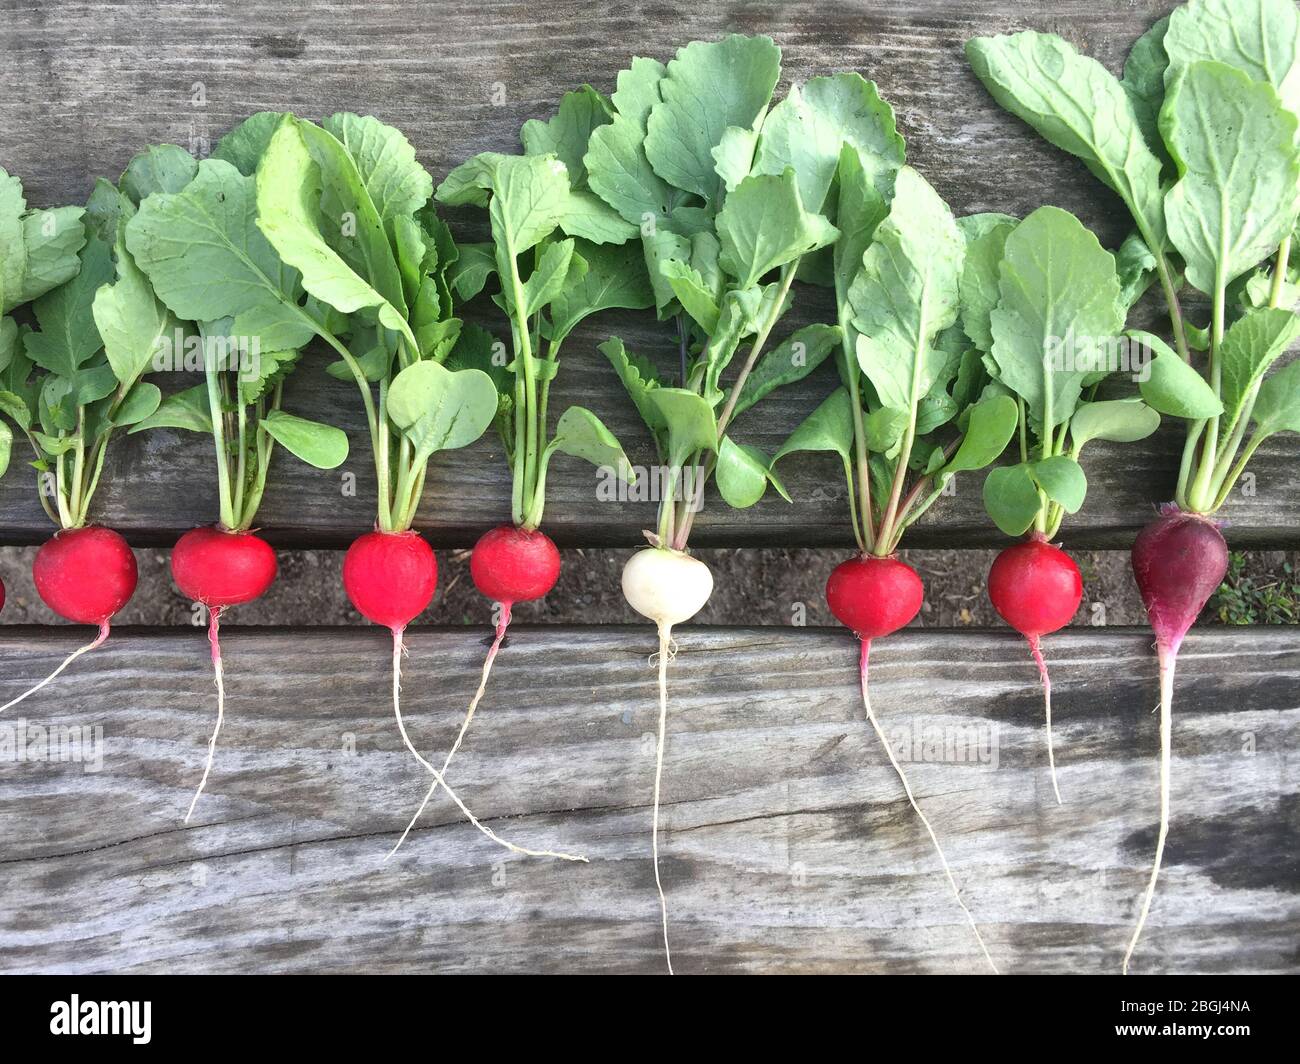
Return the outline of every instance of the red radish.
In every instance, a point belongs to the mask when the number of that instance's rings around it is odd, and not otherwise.
[[[0,708],[0,712],[20,702],[52,681],[79,656],[100,646],[109,636],[111,619],[130,599],[137,584],[137,564],[131,549],[118,533],[99,525],[59,531],[39,549],[33,564],[33,578],[40,597],[57,615],[75,623],[96,625],[100,631],[93,641],[73,652],[48,676],[24,693]],[[4,597],[0,590],[0,605]]]
[[[996,558],[988,573],[988,591],[992,604],[1006,623],[1025,637],[1040,673],[1044,694],[1047,741],[1051,779],[1057,802],[1061,803],[1055,768],[1052,729],[1050,677],[1041,651],[1040,638],[1065,626],[1073,617],[1082,599],[1082,578],[1077,566],[1064,551],[1049,543],[1043,533],[1034,531],[1028,540],[1005,549]]]
[[[1156,637],[1160,684],[1160,815],[1157,845],[1152,870],[1137,923],[1122,964],[1125,974],[1148,915],[1160,869],[1169,826],[1169,786],[1172,731],[1172,698],[1177,654],[1185,636],[1209,598],[1222,583],[1228,564],[1228,549],[1216,523],[1201,515],[1185,512],[1170,503],[1161,509],[1161,516],[1143,529],[1134,542],[1131,554],[1134,575]]]
[[[462,742],[485,691],[492,667],[510,624],[512,607],[517,602],[531,601],[546,596],[559,578],[561,563],[559,552],[552,540],[540,530],[521,528],[512,524],[504,524],[489,531],[480,538],[470,556],[471,575],[477,589],[499,605],[494,638],[485,658],[479,684],[463,719],[455,740],[423,800],[387,857],[391,858],[401,846],[436,792]]]
[[[224,717],[224,676],[219,640],[219,621],[226,607],[245,603],[260,597],[275,580],[278,568],[274,550],[263,540],[250,531],[233,531],[205,525],[185,533],[172,550],[171,569],[174,581],[183,594],[205,606],[209,612],[208,636],[218,697],[218,714],[202,776],[184,819],[188,822],[203,791],[213,763],[216,745]]]
[[[911,567],[894,557],[863,555],[843,562],[832,571],[826,585],[826,598],[832,614],[858,637],[861,645],[859,666],[861,691],[866,715],[902,783],[910,805],[923,824],[937,853],[956,900],[964,913],[990,967],[996,975],[998,970],[989,953],[972,915],[961,898],[959,889],[933,828],[919,807],[908,780],[872,709],[868,692],[869,648],[873,639],[887,636],[904,627],[917,615],[923,602],[924,588],[921,579]]]
[[[436,556],[425,540],[415,531],[388,532],[376,530],[359,537],[350,547],[344,559],[343,582],[350,601],[366,618],[391,629],[393,638],[393,704],[398,727],[406,748],[435,779],[425,803],[441,784],[461,811],[477,829],[498,844],[514,852],[530,856],[554,856],[575,860],[587,860],[568,855],[523,848],[503,840],[481,822],[444,780],[445,764],[441,772],[419,753],[406,730],[400,703],[401,656],[405,653],[403,637],[406,626],[428,607],[436,591],[437,577]],[[404,839],[414,823],[414,818],[403,834]]]

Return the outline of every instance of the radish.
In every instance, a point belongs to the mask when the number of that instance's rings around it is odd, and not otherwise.
[[[515,605],[545,597],[560,576],[560,553],[541,528],[550,459],[558,452],[580,457],[631,480],[630,465],[619,443],[592,411],[572,406],[558,418],[553,435],[548,419],[548,398],[564,340],[582,320],[606,308],[646,308],[653,300],[643,264],[624,245],[637,230],[588,193],[580,164],[592,115],[609,109],[608,101],[588,87],[566,95],[551,121],[531,120],[520,133],[526,154],[517,157],[483,152],[454,169],[439,187],[435,198],[448,205],[469,204],[490,209],[493,268],[481,268],[474,283],[457,284],[463,299],[477,295],[494,271],[501,287],[497,302],[509,319],[515,359],[503,367],[490,334],[478,328],[464,329],[449,364],[488,373],[499,394],[499,411],[495,419],[512,470],[512,522],[486,532],[471,554],[471,574],[478,590],[495,603],[495,633],[483,663],[480,680],[441,768],[446,773],[486,692],[491,672],[505,639]],[[439,788],[438,774],[389,856],[396,852]],[[585,224],[567,212],[575,194],[586,196],[591,217]]]
[[[58,615],[74,623],[95,625],[99,629],[96,638],[73,652],[50,674],[27,691],[0,707],[1,712],[22,701],[51,682],[79,656],[102,645],[110,634],[110,619],[132,598],[137,582],[137,565],[132,551],[120,535],[109,529],[96,526],[85,526],[60,531],[39,549],[33,564],[33,578],[40,598]],[[3,593],[0,589],[0,607],[3,603]]]
[[[802,265],[822,266],[827,255],[815,256],[842,235],[825,215],[842,147],[833,135],[880,148],[882,178],[903,159],[891,112],[871,84],[854,73],[814,79],[772,107],[772,93],[780,77],[780,51],[770,38],[731,36],[719,42],[688,44],[667,65],[641,58],[620,75],[608,121],[592,130],[582,162],[591,189],[627,223],[638,226],[658,316],[675,321],[679,359],[673,383],[614,338],[601,346],[655,440],[664,487],[656,530],[645,535],[651,546],[633,555],[623,571],[623,589],[630,606],[657,625],[659,708],[651,846],[668,971],[673,973],[666,901],[659,869],[659,810],[667,725],[667,664],[673,656],[672,629],[700,611],[712,591],[712,575],[688,550],[690,534],[711,480],[728,506],[753,507],[770,487],[790,500],[767,454],[734,438],[733,421],[778,387],[800,380],[828,358],[844,335],[839,325],[811,324],[768,346],[790,304]],[[629,157],[653,178],[654,195],[648,203],[626,179]],[[678,152],[671,130],[691,130],[690,143]],[[722,381],[743,345],[747,349],[733,378]]]
[[[160,400],[157,387],[140,379],[148,367],[148,351],[139,352],[134,343],[148,341],[147,322],[153,296],[142,296],[134,287],[135,270],[123,246],[117,217],[131,206],[116,204],[117,191],[101,181],[88,211],[67,206],[40,212],[27,210],[20,183],[0,169],[0,262],[4,263],[0,310],[5,313],[30,301],[37,328],[19,327],[13,318],[0,315],[0,411],[27,440],[34,454],[40,502],[59,530],[37,553],[32,572],[40,598],[64,619],[97,626],[96,638],[67,656],[49,676],[0,707],[0,713],[46,686],[82,655],[100,646],[109,636],[111,618],[129,601],[137,582],[136,562],[130,548],[116,532],[89,523],[89,511],[113,432],[151,413]],[[0,422],[0,475],[9,465],[13,435],[8,423]]]
[[[1073,617],[1082,599],[1082,578],[1077,566],[1065,552],[1048,542],[1042,533],[1033,532],[1028,541],[1005,549],[995,558],[988,575],[988,589],[990,600],[1001,617],[1013,628],[1025,637],[1038,668],[1044,693],[1047,747],[1053,789],[1058,805],[1061,800],[1056,774],[1052,735],[1050,678],[1041,648],[1040,638],[1065,626]]]
[[[400,667],[405,627],[429,604],[437,584],[432,550],[412,530],[430,456],[438,451],[464,447],[478,438],[498,411],[497,391],[490,377],[477,370],[454,372],[442,366],[460,337],[461,322],[452,316],[451,270],[459,254],[450,233],[428,204],[433,181],[400,131],[366,115],[335,114],[317,125],[288,114],[257,114],[224,138],[191,184],[189,202],[167,204],[188,222],[196,208],[234,215],[250,223],[228,243],[243,254],[223,263],[237,279],[225,296],[241,304],[211,308],[240,320],[273,321],[291,340],[321,339],[341,360],[328,367],[331,375],[357,383],[367,420],[378,490],[376,528],[358,539],[345,557],[344,587],[362,615],[391,629],[393,637],[393,708],[404,746],[437,781],[442,777],[414,746],[400,712]],[[331,447],[326,427],[300,421],[280,424],[268,416],[264,427],[306,460],[328,468],[342,462],[347,449]],[[198,309],[193,285],[171,290],[177,313]],[[507,844],[477,820],[455,794],[449,794],[477,829],[515,852],[544,854]],[[170,251],[162,228],[148,236],[159,266]],[[333,220],[341,206],[357,224],[353,233]],[[285,268],[271,273],[261,267],[269,259]],[[307,308],[298,299],[297,284],[311,297]]]
[[[216,456],[219,524],[190,530],[176,544],[170,562],[180,592],[206,608],[218,714],[200,780],[183,820],[189,823],[212,769],[225,710],[224,669],[219,640],[220,623],[229,608],[258,598],[270,587],[278,571],[273,549],[253,532],[276,443],[317,469],[336,469],[348,456],[347,436],[339,429],[289,414],[282,409],[283,386],[303,347],[322,328],[299,304],[298,280],[255,226],[256,192],[251,175],[266,140],[245,136],[239,128],[219,144],[213,158],[198,162],[175,145],[149,149],[144,167],[122,186],[148,192],[136,203],[119,193],[122,255],[135,267],[135,288],[148,297],[159,336],[151,348],[178,358],[173,336],[202,353],[204,383],[170,395],[131,427],[132,432],[172,427],[211,435]],[[265,116],[255,116],[244,126],[262,124]]]
[[[174,581],[183,594],[205,606],[209,616],[208,636],[218,699],[216,724],[210,740],[204,770],[184,819],[188,823],[205,786],[214,760],[216,745],[224,717],[224,675],[219,639],[219,622],[225,608],[258,599],[274,582],[278,569],[274,551],[265,541],[248,531],[232,531],[214,527],[200,527],[184,534],[172,550],[171,569]]]
[[[1156,855],[1121,969],[1126,973],[1151,906],[1168,830],[1173,668],[1181,639],[1226,569],[1224,540],[1210,519],[1226,503],[1251,457],[1266,438],[1281,431],[1300,431],[1300,372],[1294,363],[1269,375],[1286,349],[1300,336],[1292,246],[1300,204],[1300,147],[1294,88],[1295,10],[1290,0],[1264,0],[1230,7],[1219,0],[1192,0],[1158,22],[1133,46],[1121,80],[1056,36],[1031,32],[971,40],[966,47],[973,69],[999,102],[1061,148],[1083,159],[1090,169],[1121,196],[1137,225],[1138,288],[1158,278],[1169,313],[1172,346],[1159,336],[1135,330],[1129,334],[1152,357],[1139,387],[1145,401],[1158,412],[1187,419],[1187,434],[1173,501],[1133,545],[1134,570],[1156,637],[1161,683],[1160,811]],[[1183,280],[1210,306],[1209,321],[1192,323],[1183,302]],[[1106,119],[1083,128],[1076,121],[1082,93]]]
[[[836,161],[838,192],[836,223],[846,235],[835,245],[832,262],[840,333],[839,370],[843,384],[787,440],[775,458],[803,450],[837,453],[843,464],[850,519],[860,554],[836,567],[825,585],[830,612],[859,638],[859,677],[865,713],[935,850],[946,879],[991,971],[998,971],[929,820],[925,816],[873,710],[869,695],[869,663],[871,643],[911,623],[923,605],[924,591],[920,577],[895,555],[905,530],[942,496],[956,473],[984,468],[1000,454],[1016,429],[1017,404],[989,379],[979,352],[968,348],[974,324],[960,315],[962,275],[973,245],[1004,216],[980,215],[958,221],[930,185],[912,168],[870,156],[846,141]]]

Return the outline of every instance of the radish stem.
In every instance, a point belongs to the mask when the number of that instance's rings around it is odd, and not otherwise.
[[[675,974],[672,965],[668,934],[668,922],[666,901],[660,876],[658,846],[661,783],[666,727],[667,697],[667,664],[670,654],[671,624],[659,624],[658,680],[659,692],[659,711],[655,774],[653,794],[652,847],[655,880],[660,902],[662,929],[666,960],[670,976]]]
[[[502,643],[511,618],[511,604],[503,602],[501,616],[496,628],[494,640],[485,659],[478,688],[470,704],[453,745],[446,757],[440,772],[444,776],[453,757],[459,749],[476,709],[484,694],[493,663]],[[435,794],[441,782],[435,778],[422,802],[399,839],[385,859],[391,858],[401,846]]]
[[[1058,787],[1054,755],[1054,749],[1052,728],[1051,691],[1050,677],[1041,651],[1040,642],[1038,635],[1030,635],[1027,639],[1033,657],[1038,666],[1044,695],[1047,746],[1051,779],[1054,792],[1058,805],[1063,804]]]
[[[105,642],[109,635],[110,628],[109,621],[105,620],[100,624],[97,637],[92,641],[69,654],[57,668],[46,677],[22,694],[0,707],[0,713],[21,702],[47,685],[56,678],[74,661],[83,654],[95,649]]]
[[[1123,960],[1122,973],[1127,975],[1130,961],[1149,913],[1160,869],[1169,826],[1170,770],[1172,723],[1171,708],[1177,650],[1162,644],[1158,647],[1160,682],[1160,727],[1161,749],[1160,772],[1160,817],[1156,850],[1150,877],[1137,923]]]
[[[991,957],[972,915],[963,901],[957,884],[936,835],[927,819],[917,803],[907,778],[873,712],[868,695],[868,670],[870,639],[861,639],[860,681],[865,712],[905,790],[910,805],[923,824],[936,851],[955,898],[966,917],[986,960],[994,974],[1000,974]]]
[[[407,749],[446,791],[449,796],[474,827],[490,839],[506,849],[526,856],[551,857],[572,861],[589,862],[586,857],[545,850],[534,850],[514,845],[501,838],[479,820],[446,782],[441,773],[419,753],[410,739],[402,717],[400,705],[400,660],[404,652],[403,639],[404,627],[393,626],[393,701],[395,716],[403,742]]]
[[[211,609],[208,636],[210,644],[214,675],[214,681],[218,696],[216,725],[209,742],[208,753],[202,777],[183,821],[188,823],[198,800],[204,790],[214,759],[216,744],[224,717],[224,684],[223,667],[219,643],[219,623],[222,607]]]

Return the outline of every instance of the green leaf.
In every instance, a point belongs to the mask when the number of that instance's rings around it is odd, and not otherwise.
[[[719,448],[715,474],[716,484],[723,499],[733,508],[743,509],[754,505],[764,496],[769,479],[769,461],[759,448],[735,443],[730,436],[724,436]]]
[[[563,287],[550,303],[550,334],[553,339],[562,340],[586,317],[610,308],[645,309],[654,305],[654,298],[646,271],[642,250],[636,245],[596,245],[582,242],[574,250],[588,266],[578,277],[569,274]]]
[[[261,427],[274,439],[301,460],[318,469],[332,469],[338,467],[346,459],[348,452],[348,440],[346,434],[338,428],[291,415],[275,409],[259,422]]]
[[[402,284],[395,259],[374,205],[363,189],[355,163],[336,139],[319,127],[287,117],[270,141],[257,172],[257,226],[282,259],[301,273],[301,284],[313,296],[346,315],[373,306],[382,325],[406,336],[413,349],[419,349],[406,320]],[[320,225],[323,218],[341,219],[346,215],[355,219],[356,234],[350,239],[335,237],[340,247],[346,242],[350,253],[345,257],[330,243]]]
[[[0,168],[0,314],[35,299],[75,276],[79,267],[78,255],[84,244],[86,234],[81,220],[84,211],[78,207],[63,207],[46,210],[27,211],[20,180]]]
[[[1082,468],[1075,459],[1067,455],[1056,455],[1034,463],[1028,467],[1029,474],[1051,501],[1058,503],[1070,514],[1076,513],[1083,503],[1087,488],[1087,480]]]
[[[112,373],[108,373],[109,387],[104,387],[105,365],[94,357],[101,351],[103,344],[95,324],[92,308],[97,289],[112,278],[113,266],[107,246],[96,238],[88,241],[81,254],[81,268],[76,277],[38,299],[32,306],[41,331],[26,334],[23,350],[33,363],[67,382],[66,398],[72,407],[96,401],[113,390]]]
[[[487,373],[474,369],[452,371],[434,361],[421,361],[406,367],[391,382],[388,397],[388,415],[414,446],[419,460],[425,460],[437,451],[461,448],[477,440],[492,422],[498,411],[497,388]]]
[[[691,317],[708,336],[717,330],[720,311],[715,299],[715,293],[709,289],[699,272],[683,260],[666,258],[657,261],[659,274],[666,280],[672,292],[687,315]]]
[[[448,280],[458,299],[462,301],[468,301],[481,292],[485,286],[488,278],[497,270],[493,246],[489,243],[459,244],[459,256],[448,272]]]
[[[10,461],[13,437],[12,431],[6,422],[0,421],[0,478],[7,471]]]
[[[731,192],[753,171],[755,154],[759,141],[757,130],[738,127],[730,127],[725,130],[719,143],[713,150],[716,171],[723,181],[726,191]]]
[[[717,447],[717,425],[713,407],[699,395],[686,389],[658,387],[649,392],[648,400],[658,411],[666,428],[668,440],[668,454],[674,464],[682,464],[696,451],[714,451]]]
[[[645,154],[645,128],[619,114],[610,125],[602,126],[594,131],[584,162],[590,188],[632,226],[640,227],[649,222],[659,224],[667,220],[680,194],[655,172]]]
[[[1132,329],[1126,335],[1147,346],[1155,354],[1149,364],[1149,377],[1139,383],[1139,390],[1144,400],[1159,413],[1194,420],[1216,417],[1223,413],[1223,405],[1212,389],[1194,368],[1180,358],[1164,341],[1150,333]]]
[[[1134,232],[1127,237],[1115,254],[1117,274],[1120,284],[1119,302],[1121,314],[1125,316],[1156,279],[1157,262],[1147,246],[1138,233]]]
[[[160,428],[174,428],[210,435],[213,429],[206,384],[200,384],[174,394],[164,397],[155,412],[132,426],[129,434]]]
[[[820,404],[792,433],[777,451],[772,464],[789,454],[799,452],[835,452],[848,462],[854,446],[854,426],[852,412],[852,400],[847,389],[840,387]]]
[[[872,453],[889,456],[896,456],[898,447],[906,430],[909,418],[908,411],[886,406],[876,409],[865,415],[863,420],[864,438],[868,450]]]
[[[149,195],[157,193],[171,194],[181,191],[198,173],[198,160],[182,147],[172,144],[154,145],[138,154],[129,162],[119,181],[120,192],[136,207]]]
[[[1169,59],[1165,49],[1165,40],[1170,20],[1168,16],[1160,19],[1133,44],[1125,64],[1121,84],[1128,96],[1136,120],[1150,149],[1163,161],[1167,154],[1158,126],[1159,114],[1163,103]]]
[[[382,223],[387,227],[399,216],[412,216],[430,201],[434,182],[426,169],[418,162],[414,148],[401,131],[372,117],[345,112],[326,117],[320,124],[346,151]]]
[[[1024,32],[1009,36],[978,37],[968,41],[965,49],[973,70],[1000,105],[1030,125],[1051,144],[1081,159],[1090,170],[1120,196],[1145,232],[1161,250],[1165,239],[1160,160],[1147,144],[1130,99],[1118,80],[1097,61],[1079,54],[1060,37],[1032,32]]]
[[[173,336],[180,324],[156,296],[148,277],[136,264],[126,245],[124,219],[119,225],[114,249],[117,278],[115,282],[101,286],[93,296],[92,313],[110,365],[118,381],[128,389],[147,370],[165,338]]]
[[[1285,104],[1291,111],[1300,111],[1300,15],[1293,0],[1192,0],[1171,14],[1163,45],[1170,64],[1166,80],[1170,85],[1192,64],[1201,60],[1215,60],[1237,68],[1254,80],[1269,83],[1277,89]]]
[[[285,116],[283,112],[264,111],[255,113],[236,126],[222,137],[211,154],[211,158],[222,160],[229,163],[245,176],[252,177],[271,139]]]
[[[449,205],[469,203],[488,207],[497,252],[518,256],[549,236],[558,225],[568,205],[570,190],[568,175],[563,163],[551,156],[510,156],[484,152],[453,170],[438,188],[435,198]]]
[[[984,353],[989,353],[994,345],[990,317],[1000,298],[1000,270],[1007,240],[1018,224],[1014,219],[999,222],[967,243],[966,254],[959,287],[961,300],[961,323],[966,336]]]
[[[1006,239],[999,286],[1000,301],[989,317],[993,342],[992,355],[1000,381],[1024,398],[1035,419],[1044,424],[1049,390],[1052,406],[1050,428],[1068,419],[1078,401],[1080,390],[1092,367],[1107,354],[1105,347],[1120,331],[1124,323],[1118,307],[1119,287],[1114,258],[1074,216],[1056,207],[1042,207],[1030,214]]]
[[[1150,436],[1160,425],[1160,414],[1137,398],[1083,403],[1077,408],[1070,422],[1070,435],[1075,453],[1093,439],[1123,443],[1137,442]]]
[[[657,86],[661,99],[652,107],[646,122],[645,153],[655,172],[674,187],[700,195],[707,203],[719,202],[723,185],[712,153],[728,127],[750,128],[764,114],[780,74],[780,50],[770,38],[732,35],[716,43],[694,42],[678,50]]]
[[[21,428],[25,430],[30,428],[32,423],[32,412],[23,397],[11,391],[5,390],[0,392],[0,413],[8,417]]]
[[[1037,485],[1024,463],[1009,467],[998,467],[990,470],[983,484],[983,501],[987,512],[1001,531],[1010,536],[1020,536],[1032,525],[1039,512],[1041,501]]]
[[[738,416],[777,388],[802,380],[822,363],[841,343],[841,331],[838,327],[817,323],[798,330],[778,346],[765,353],[753,368],[742,389],[733,410],[733,418]]]
[[[939,469],[938,475],[945,478],[960,472],[977,470],[989,465],[1000,456],[1015,433],[1018,423],[1018,408],[1016,402],[1008,396],[1002,395],[986,399],[972,406],[967,428],[953,457]]]
[[[849,289],[862,267],[863,256],[871,242],[877,227],[888,216],[889,208],[881,192],[874,187],[866,170],[860,153],[852,144],[844,144],[837,165],[838,196],[833,220],[841,234],[832,247],[832,263],[837,301],[840,307],[847,305]]]
[[[258,336],[264,350],[298,349],[310,339],[316,329],[296,302],[297,273],[283,263],[256,225],[257,206],[254,179],[242,175],[226,161],[211,159],[200,162],[197,177],[179,193],[150,195],[127,225],[126,244],[137,265],[147,274],[158,297],[183,321],[214,321],[228,316],[235,319],[231,332],[240,336]]]
[[[779,175],[789,166],[796,172],[802,204],[815,212],[823,209],[845,145],[855,149],[871,184],[877,188],[905,162],[904,140],[897,131],[893,108],[880,97],[876,85],[855,73],[844,72],[827,77],[814,77],[801,87],[795,84],[765,119],[754,168],[755,173]]]
[[[874,241],[865,253],[863,269],[848,292],[856,329],[862,334],[857,339],[857,360],[883,405],[911,411],[920,403],[944,368],[947,356],[933,344],[936,335],[956,321],[958,310],[958,280],[963,266],[964,242],[950,210],[930,185],[911,167],[899,169],[889,216],[877,227]]]
[[[1165,211],[1170,239],[1185,261],[1187,280],[1200,291],[1212,295],[1217,284],[1226,285],[1264,260],[1293,228],[1300,205],[1300,148],[1296,148],[1297,117],[1284,109],[1275,89],[1221,63],[1196,61],[1171,87],[1161,117],[1161,127],[1180,176],[1166,197]]]
[[[131,387],[112,419],[112,424],[116,427],[130,427],[154,415],[160,406],[162,399],[162,393],[156,385],[148,381],[140,380]]]
[[[1295,361],[1269,377],[1262,384],[1252,413],[1260,437],[1266,437],[1281,431],[1300,432],[1300,361]]]
[[[592,192],[587,190],[571,190],[565,199],[558,220],[559,227],[566,235],[581,238],[594,244],[623,244],[639,233],[637,227],[625,221],[619,213]]]
[[[780,175],[749,176],[728,197],[717,217],[717,230],[721,245],[720,263],[745,289],[754,285],[767,273],[835,240],[839,231],[820,215],[807,212],[801,203],[795,173],[788,169]]]
[[[565,285],[573,258],[574,242],[571,238],[547,245],[536,267],[524,284],[525,316],[531,316],[554,299]]]
[[[574,406],[569,408],[560,416],[550,448],[587,461],[598,468],[610,468],[627,483],[635,481],[635,474],[622,447],[614,436],[595,414],[586,408]]]
[[[252,362],[252,372],[241,370],[238,385],[239,400],[246,404],[254,403],[265,394],[275,384],[284,379],[300,356],[300,351],[285,351],[275,352],[259,351],[256,358]],[[353,379],[350,374],[345,379]]]
[[[593,131],[612,121],[613,109],[609,101],[589,85],[583,85],[579,89],[565,94],[555,116],[548,120],[531,119],[525,122],[519,133],[526,155],[553,154],[565,164],[573,189],[586,188],[587,171],[583,161]]]
[[[628,351],[621,340],[614,337],[597,346],[609,360],[638,412],[658,442],[668,425],[667,418],[652,397],[661,385],[653,366],[644,358]]]
[[[1219,352],[1222,378],[1221,397],[1230,425],[1234,425],[1248,396],[1273,364],[1300,336],[1300,319],[1292,311],[1266,307],[1249,310],[1231,325],[1224,336]]]

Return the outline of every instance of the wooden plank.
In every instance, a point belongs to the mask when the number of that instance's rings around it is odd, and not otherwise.
[[[128,629],[0,723],[103,727],[102,771],[74,763],[0,763],[0,968],[9,971],[363,971],[660,972],[663,966],[648,837],[657,705],[647,628],[521,628],[501,655],[490,693],[450,777],[462,796],[500,833],[521,843],[573,849],[591,856],[590,865],[516,859],[490,844],[441,800],[392,863],[382,861],[428,778],[402,748],[389,708],[387,632],[362,631],[302,632],[231,630],[224,639],[230,700],[215,767],[192,824],[180,823],[200,771],[215,710],[202,633]],[[690,628],[678,633],[664,781],[663,864],[679,972],[979,972],[982,963],[921,830],[861,712],[852,638],[834,630]],[[1116,972],[1152,857],[1157,799],[1156,679],[1148,632],[1107,630],[1051,637],[1063,807],[1050,796],[1035,670],[1015,636],[914,630],[879,643],[873,655],[873,706],[895,741],[951,739],[950,754],[921,750],[908,769],[995,958],[1006,972]],[[1300,645],[1281,629],[1192,635],[1180,660],[1173,763],[1173,820],[1165,871],[1135,968],[1139,972],[1296,972],[1300,921],[1300,814],[1293,754],[1300,736]],[[483,629],[419,630],[409,635],[405,710],[413,740],[432,757],[448,745],[484,654]],[[77,632],[18,628],[0,634],[0,669],[6,691],[21,688],[78,643]]]
[[[1118,69],[1128,44],[1172,4],[1158,0],[1101,6],[1089,0],[1067,0],[1035,13],[1007,0],[886,0],[872,4],[790,5],[764,0],[739,8],[706,4],[665,14],[657,5],[635,3],[597,9],[570,0],[542,6],[487,2],[440,4],[433,18],[402,2],[347,4],[337,2],[181,5],[157,2],[101,6],[91,21],[77,5],[17,0],[0,30],[9,77],[0,104],[0,163],[23,177],[33,203],[80,200],[98,174],[116,174],[144,144],[172,139],[203,153],[235,122],[258,108],[289,108],[314,118],[344,108],[377,114],[405,129],[435,177],[479,149],[516,150],[519,124],[553,109],[562,93],[584,79],[605,90],[632,53],[667,57],[676,45],[733,31],[769,33],[784,47],[786,84],[835,69],[857,69],[876,80],[898,111],[912,159],[961,213],[994,209],[1024,213],[1047,201],[1075,210],[1113,246],[1128,228],[1123,209],[1080,165],[1050,148],[994,104],[967,69],[961,46],[972,35],[1031,26],[1056,31]],[[259,522],[274,541],[285,546],[341,546],[373,523],[373,480],[358,401],[349,385],[325,381],[318,368],[291,381],[289,406],[348,427],[355,450],[344,471],[317,473],[280,454]],[[117,444],[97,500],[98,516],[140,544],[163,544],[217,514],[210,448],[201,438],[162,433]],[[1126,547],[1158,502],[1171,496],[1182,442],[1176,429],[1139,448],[1097,448],[1085,457],[1092,488],[1087,507],[1067,524],[1067,541],[1079,548]],[[847,501],[833,462],[814,459],[789,469],[794,507],[774,498],[740,514],[714,500],[698,521],[697,544],[848,545]],[[439,546],[464,546],[509,513],[509,486],[496,440],[435,462],[418,523]],[[570,339],[553,406],[579,400],[605,417],[638,462],[650,462],[649,442],[595,345],[613,332],[671,366],[671,339],[641,317],[610,315]],[[550,476],[549,530],[565,545],[631,545],[654,520],[651,502],[599,502],[593,470],[561,457]],[[1224,512],[1229,540],[1240,546],[1285,547],[1300,544],[1300,509],[1292,439],[1267,443],[1253,461],[1255,495],[1234,498]],[[982,511],[978,478],[968,478],[908,536],[915,546],[996,545],[1002,540]],[[744,439],[771,451],[835,384],[825,367],[804,385],[773,397],[737,426]],[[37,543],[50,529],[29,483],[15,469],[0,486],[1,542]],[[825,303],[804,292],[797,320],[830,320]],[[462,233],[479,236],[481,221],[459,212],[452,220]],[[344,472],[355,475],[355,495],[341,494]]]

